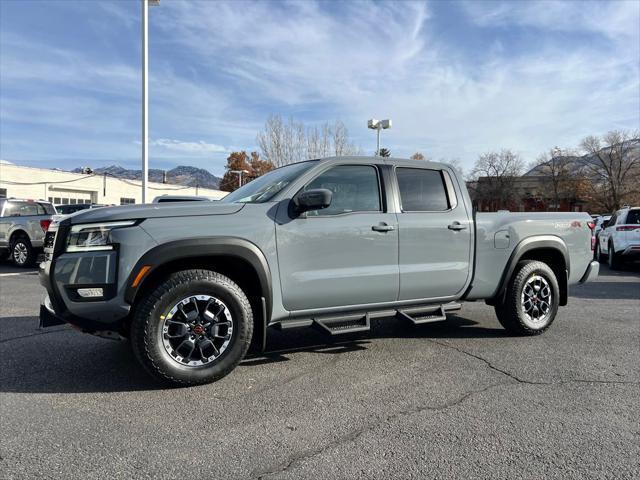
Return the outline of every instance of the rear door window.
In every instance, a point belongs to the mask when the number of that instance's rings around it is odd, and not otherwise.
[[[38,204],[41,209],[42,209],[43,215],[51,215],[55,214],[55,210],[53,206],[53,205],[46,203],[40,203]]]
[[[401,204],[403,212],[423,212],[444,211],[450,209],[450,203],[446,191],[445,183],[441,171],[425,169],[399,167],[395,169],[400,193]]]
[[[630,210],[627,215],[626,222],[624,223],[628,224],[635,225],[640,225],[640,210]]]

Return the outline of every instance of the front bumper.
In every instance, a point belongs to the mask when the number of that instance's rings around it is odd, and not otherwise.
[[[40,314],[40,326],[45,327],[68,323],[88,333],[107,331],[120,331],[124,320],[128,315],[130,306],[117,297],[118,250],[65,253],[61,247],[65,236],[58,231],[54,240],[50,238],[45,248],[45,259],[39,266],[39,277],[41,285],[47,290],[41,303]],[[79,289],[89,289],[101,288],[104,296],[97,298],[83,298],[79,293]]]
[[[102,330],[90,327],[82,326],[84,323],[86,326],[86,321],[78,318],[71,322],[66,318],[57,315],[54,310],[48,295],[46,295],[43,300],[40,306],[39,323],[39,328],[43,328],[50,327],[67,323],[87,333],[101,337],[116,340],[123,340],[126,338],[120,332],[112,330]]]
[[[584,274],[579,283],[585,283],[593,281],[597,278],[599,273],[600,263],[594,260],[590,262]]]
[[[114,229],[111,233],[113,250],[98,250],[78,252],[66,252],[66,237],[71,226],[68,218],[50,230],[45,241],[45,261],[40,264],[39,272],[40,282],[47,292],[41,311],[42,326],[56,325],[62,322],[70,324],[85,332],[113,338],[113,332],[126,334],[131,305],[124,297],[132,267],[138,259],[157,243],[138,225]],[[98,291],[98,296],[90,296]]]
[[[123,323],[130,311],[130,306],[117,297],[116,271],[117,267],[117,256],[116,252],[63,254],[54,259],[47,259],[40,264],[39,272],[40,282],[48,292],[41,302],[40,317],[40,325],[44,327],[68,323],[88,333],[94,333],[100,331],[121,331]],[[78,293],[78,289],[97,288],[102,289],[104,296],[97,298],[82,298]]]
[[[67,322],[64,319],[56,315],[52,305],[48,293],[43,298],[40,306],[39,321],[39,328],[44,328],[64,324]]]

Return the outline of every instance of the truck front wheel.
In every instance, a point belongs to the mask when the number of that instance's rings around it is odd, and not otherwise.
[[[544,262],[530,260],[519,262],[509,285],[503,302],[495,306],[496,315],[504,328],[511,333],[518,335],[538,335],[545,331],[553,322],[557,312],[559,301],[559,286],[553,270]]]
[[[184,270],[172,274],[146,295],[135,311],[131,326],[132,347],[140,363],[155,377],[167,383],[186,386],[213,382],[223,377],[236,367],[245,355],[250,344],[253,330],[252,310],[248,299],[239,286],[226,276],[209,270]]]

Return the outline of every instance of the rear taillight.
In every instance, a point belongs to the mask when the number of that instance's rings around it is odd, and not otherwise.
[[[43,231],[46,233],[52,221],[51,219],[46,219],[48,220],[40,220],[40,225]]]
[[[636,225],[627,225],[625,226],[620,226],[616,227],[616,231],[633,231],[637,229],[640,229],[640,226]]]
[[[595,236],[591,236],[591,250],[594,251],[596,242],[596,238]]]
[[[594,222],[587,222],[587,224],[590,230],[593,231],[595,229],[596,225],[596,223]]]

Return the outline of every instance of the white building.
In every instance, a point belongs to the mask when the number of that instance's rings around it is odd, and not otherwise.
[[[122,204],[141,203],[141,181],[115,178],[107,175],[74,173],[57,170],[20,166],[0,161],[0,197],[12,197],[48,200],[55,204],[95,203],[100,204]],[[148,182],[148,201],[159,195],[198,195],[210,197],[215,199],[222,198],[227,192],[205,188],[187,187],[179,185]]]

